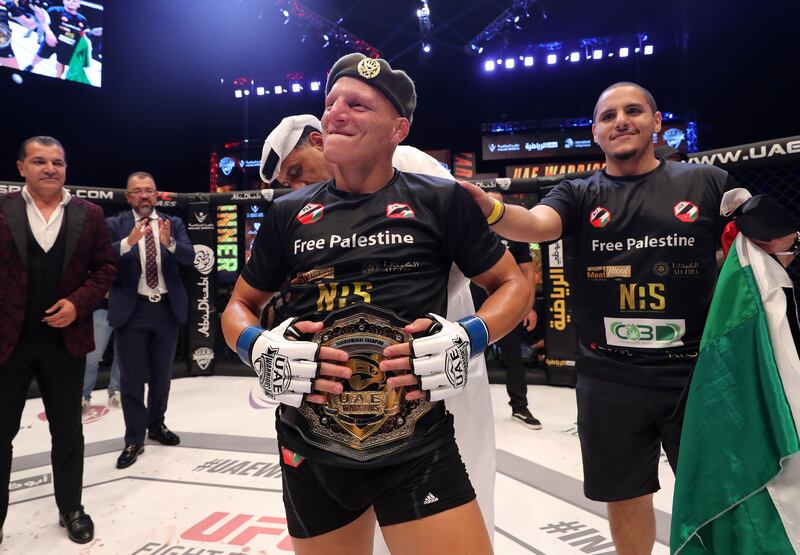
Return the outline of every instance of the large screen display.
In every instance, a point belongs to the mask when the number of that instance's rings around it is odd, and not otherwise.
[[[0,67],[82,83],[97,87],[102,85],[103,2],[82,0],[0,0]],[[23,72],[13,77],[20,83]]]

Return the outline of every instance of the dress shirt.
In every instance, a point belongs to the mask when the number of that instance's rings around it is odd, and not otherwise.
[[[156,258],[158,278],[158,286],[154,289],[148,286],[146,282],[146,256],[145,235],[137,243],[139,249],[140,262],[142,270],[139,280],[137,290],[138,294],[149,296],[156,294],[164,294],[168,292],[162,272],[160,243],[159,234],[159,217],[154,209],[149,216],[150,222],[150,226],[156,246]],[[133,248],[128,244],[127,238],[120,240],[120,256],[124,255]],[[138,225],[144,216],[142,216],[132,209],[135,225]],[[173,242],[171,246],[167,247],[167,251],[174,255],[176,248],[173,237]]]
[[[37,242],[44,251],[48,252],[54,244],[60,230],[63,219],[64,212],[64,208],[71,198],[71,194],[66,189],[62,189],[62,199],[51,215],[49,221],[45,219],[29,192],[26,184],[22,189],[21,193],[26,203],[26,209],[27,219],[33,235]]]

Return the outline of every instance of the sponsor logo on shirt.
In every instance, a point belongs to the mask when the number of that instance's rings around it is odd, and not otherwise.
[[[685,223],[690,223],[696,221],[699,216],[699,210],[696,205],[688,201],[681,201],[674,206],[673,211],[677,219]]]
[[[309,203],[301,209],[297,216],[297,220],[304,225],[311,224],[321,220],[324,214],[324,208],[322,205],[314,203]]]
[[[334,279],[334,268],[332,267],[315,268],[305,272],[298,273],[290,282],[291,285],[301,285],[313,282],[317,280],[330,280]]]
[[[683,345],[682,338],[686,331],[685,319],[676,319],[672,320],[662,319],[627,318],[623,317],[617,318],[604,317],[604,324],[606,335],[606,342],[610,345],[649,349],[656,349],[677,347]]]
[[[673,277],[689,277],[691,278],[700,276],[700,266],[699,262],[674,262],[670,263],[666,262],[657,262],[653,267],[653,273],[660,277],[663,277],[672,274]]]
[[[611,219],[611,215],[609,211],[605,208],[601,206],[598,206],[591,212],[589,221],[593,227],[600,228],[604,227],[610,223]]]
[[[402,203],[391,203],[386,206],[386,216],[389,218],[414,218],[415,214],[413,210],[409,205]]]
[[[629,278],[631,277],[631,265],[610,265],[608,266],[599,266],[587,267],[587,278],[594,280]]]

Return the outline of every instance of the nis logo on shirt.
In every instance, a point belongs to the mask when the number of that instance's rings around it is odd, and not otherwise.
[[[303,225],[311,224],[321,220],[324,214],[324,208],[322,205],[315,203],[308,203],[299,212],[295,218]]]

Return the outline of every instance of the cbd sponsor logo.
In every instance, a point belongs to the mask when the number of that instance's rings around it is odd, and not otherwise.
[[[386,216],[389,218],[414,218],[415,214],[413,210],[409,205],[402,203],[391,203],[386,206]]]
[[[683,346],[682,338],[685,333],[685,320],[672,320],[632,318],[624,319],[605,317],[604,321],[606,330],[606,342],[610,345],[640,348],[663,348]]]
[[[309,203],[302,208],[296,217],[299,222],[304,225],[311,224],[321,220],[324,214],[324,208],[322,205],[315,203]]]
[[[589,220],[592,226],[598,228],[604,227],[610,223],[611,219],[611,215],[609,211],[605,208],[600,205],[591,211]]]
[[[699,216],[699,210],[696,205],[688,201],[681,201],[674,206],[673,210],[676,217],[678,219],[682,222],[689,223],[696,221]]]
[[[621,283],[619,286],[620,295],[619,297],[620,301],[619,305],[621,311],[663,311],[666,306],[666,300],[663,294],[666,286],[662,283],[648,283],[644,284],[630,283]]]

